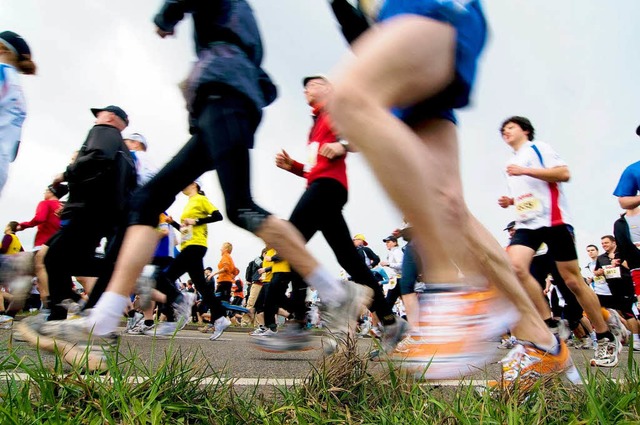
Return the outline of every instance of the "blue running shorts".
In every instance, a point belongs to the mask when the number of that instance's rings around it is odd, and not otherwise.
[[[422,16],[450,24],[456,29],[457,35],[456,51],[455,80],[438,95],[408,108],[397,109],[393,112],[410,125],[434,117],[444,118],[456,123],[453,109],[464,107],[469,103],[469,99],[475,78],[478,58],[485,44],[487,33],[487,26],[479,0],[386,0],[380,11],[378,18],[380,22],[391,19],[396,16],[409,14]]]

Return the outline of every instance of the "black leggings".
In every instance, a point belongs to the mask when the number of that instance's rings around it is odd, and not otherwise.
[[[254,133],[260,121],[260,115],[250,101],[242,95],[228,90],[224,93],[210,95],[204,102],[197,116],[194,134],[178,153],[146,184],[135,193],[131,202],[129,225],[157,226],[160,214],[174,202],[175,195],[207,171],[216,169],[225,200],[227,216],[233,223],[252,232],[256,231],[269,214],[253,202],[250,187],[250,161],[248,149],[252,147]],[[192,267],[191,277],[202,296],[204,301],[212,309],[212,321],[224,313],[218,299],[214,296],[209,296],[211,289],[205,286],[204,278],[200,279],[202,275],[202,254],[197,261],[200,272],[195,271],[197,255],[191,254],[179,262],[180,254],[169,270],[178,270]],[[166,287],[166,282],[161,284],[168,292],[167,297],[174,298],[177,294]],[[176,273],[167,271],[166,276],[172,276]],[[191,246],[184,250],[194,251]],[[189,266],[182,262],[189,260]]]
[[[204,270],[203,259],[207,251],[207,247],[199,245],[190,245],[183,249],[170,265],[163,271],[160,272],[157,279],[157,289],[161,292],[165,293],[167,297],[167,305],[171,305],[180,293],[175,285],[175,281],[185,273],[188,273],[197,290],[201,294],[203,302],[211,309],[211,321],[214,321],[226,313],[220,302],[220,301],[215,295],[212,288],[206,281],[204,275]]]
[[[96,258],[95,251],[103,237],[108,237],[111,242],[114,238],[114,232],[107,227],[99,225],[107,221],[87,211],[78,213],[47,242],[49,249],[45,257],[44,262],[49,278],[49,302],[51,311],[48,320],[64,320],[67,316],[67,310],[60,304],[66,299],[77,299],[77,295],[72,289],[72,276],[110,276],[117,253],[117,248],[108,249],[104,259]],[[96,294],[100,292],[99,288],[95,290]],[[110,242],[107,246],[114,246]]]
[[[580,321],[583,316],[583,310],[576,297],[563,280],[552,257],[548,254],[535,256],[532,261],[530,271],[533,276],[544,290],[546,283],[546,278],[548,274],[552,275],[554,284],[559,292],[565,300],[565,305],[563,313],[564,318],[568,320],[571,330],[575,329],[580,325]]]
[[[225,200],[227,216],[234,224],[253,232],[260,226],[269,213],[255,204],[252,198],[250,187],[250,161],[248,149],[253,146],[253,136],[261,118],[253,105],[242,94],[226,93],[222,95],[211,95],[205,102],[197,118],[195,133],[183,147],[148,183],[134,194],[129,219],[129,225],[141,224],[156,227],[161,213],[166,210],[175,200],[175,195],[207,171],[216,169]]]
[[[383,290],[371,271],[362,260],[353,243],[349,229],[342,214],[342,210],[347,201],[348,193],[345,187],[335,179],[323,178],[314,181],[306,190],[298,202],[289,220],[301,233],[307,242],[318,232],[321,232],[334,253],[339,263],[349,274],[354,282],[368,286],[374,291],[374,298],[371,308],[386,325],[395,317],[386,302]],[[302,280],[295,272],[292,279],[293,290],[299,287]],[[297,311],[300,307],[294,306]]]
[[[288,272],[277,272],[273,274],[272,279],[269,284],[264,287],[262,292],[266,292],[264,302],[264,325],[274,330],[276,327],[276,319],[275,317],[280,307],[284,307],[285,301],[285,296],[289,283],[291,280],[292,273]],[[296,320],[303,321],[305,316],[301,317],[296,317]],[[304,290],[306,297],[306,286]]]

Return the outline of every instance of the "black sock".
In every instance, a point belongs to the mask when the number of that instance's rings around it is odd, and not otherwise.
[[[545,324],[550,328],[554,328],[558,327],[559,321],[553,318],[549,318],[544,320]]]
[[[144,325],[147,326],[153,326],[154,324],[154,320],[152,319],[145,319],[144,321]]]
[[[384,316],[381,318],[381,322],[383,326],[387,326],[392,325],[396,323],[396,316],[393,314],[389,314],[391,315]]]
[[[604,338],[608,338],[610,342],[611,341],[615,341],[613,340],[615,339],[613,335],[610,331],[607,331],[603,333],[597,333],[596,331],[596,339],[599,340],[603,339]]]

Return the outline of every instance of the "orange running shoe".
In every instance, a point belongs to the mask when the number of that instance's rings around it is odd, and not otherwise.
[[[525,392],[529,390],[536,382],[558,376],[564,372],[572,383],[577,383],[580,379],[578,372],[574,365],[565,342],[556,337],[558,343],[555,353],[544,350],[529,342],[520,341],[501,361],[502,365],[502,379],[498,381],[488,381],[487,387],[494,389],[500,388],[510,390],[516,387]]]
[[[467,286],[435,284],[430,286],[430,291],[419,294],[420,316],[420,327],[409,340],[403,343],[402,350],[395,350],[390,356],[395,363],[419,379],[443,379],[460,377],[483,367],[493,354],[495,346],[488,342],[500,336],[517,319],[517,314],[508,302],[492,289],[472,289]]]

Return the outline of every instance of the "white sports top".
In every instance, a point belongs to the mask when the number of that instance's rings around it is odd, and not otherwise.
[[[17,154],[17,150],[21,135],[22,126],[26,117],[26,108],[25,101],[22,89],[20,85],[20,80],[18,71],[11,65],[0,63],[0,155],[8,156],[11,163]]]
[[[513,197],[516,214],[516,229],[535,229],[571,223],[566,197],[561,183],[551,183],[528,176],[507,176],[507,180],[511,197]],[[506,165],[516,165],[528,168],[550,168],[567,165],[549,145],[543,142],[528,142],[514,152],[514,156],[508,161]]]

